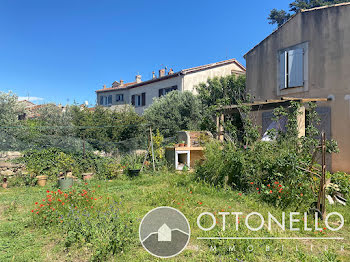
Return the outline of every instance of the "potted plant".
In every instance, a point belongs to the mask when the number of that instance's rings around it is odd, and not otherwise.
[[[7,182],[7,178],[3,178],[3,181],[2,186],[4,189],[7,188],[8,184]]]
[[[37,177],[36,175],[37,183],[38,185],[42,187],[46,185],[48,178],[48,176],[44,175],[38,175]]]
[[[45,167],[38,157],[33,157],[28,161],[27,166],[27,170],[35,174],[33,175],[36,176],[37,184],[42,187],[46,185],[48,178],[48,176],[46,175],[40,175],[45,172]]]
[[[184,147],[185,145],[185,141],[180,141],[179,146],[180,147]]]
[[[73,186],[73,177],[68,177],[67,174],[72,171],[74,164],[74,159],[70,156],[62,152],[60,152],[57,158],[57,162],[60,169],[61,171],[62,169],[62,175],[59,175],[58,184],[59,188],[63,191],[68,189]]]
[[[90,180],[92,179],[94,174],[93,169],[93,167],[89,164],[85,172],[82,173],[82,177],[84,181],[86,180]]]
[[[138,163],[133,163],[127,168],[127,172],[128,176],[133,177],[134,177],[138,176],[142,167],[142,164]]]
[[[89,180],[91,180],[93,178],[93,174],[95,173],[92,172],[84,172],[86,173],[82,173],[82,176],[84,181]]]

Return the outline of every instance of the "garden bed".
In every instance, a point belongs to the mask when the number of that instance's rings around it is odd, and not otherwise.
[[[83,196],[72,192],[60,193],[52,182],[43,188],[35,187],[20,187],[5,189],[0,188],[0,236],[1,242],[0,261],[88,261],[94,259],[98,261],[147,261],[155,259],[143,249],[138,240],[138,226],[141,219],[148,211],[158,206],[171,206],[182,211],[189,220],[191,228],[191,238],[190,243],[186,250],[176,257],[177,261],[215,261],[232,258],[247,261],[350,261],[349,245],[350,230],[349,226],[350,216],[350,208],[341,206],[328,206],[328,212],[337,211],[344,215],[345,225],[341,232],[344,241],[310,240],[306,241],[300,240],[262,240],[258,241],[240,240],[221,241],[211,240],[197,240],[203,234],[196,225],[196,218],[201,212],[242,211],[246,212],[257,211],[263,214],[270,212],[277,215],[282,211],[260,201],[257,193],[246,194],[238,191],[223,189],[218,189],[200,182],[195,182],[192,173],[187,176],[171,173],[146,174],[132,179],[125,177],[110,182],[95,180],[87,183],[83,182],[76,190],[82,192]],[[92,217],[90,227],[77,228],[71,222],[69,211],[53,223],[43,216],[36,214],[38,207],[49,200],[56,202],[55,207],[63,210],[67,203],[73,204],[74,212],[88,210],[88,215]],[[118,213],[123,220],[113,223],[119,226],[119,234],[109,234],[110,223],[103,223],[102,219],[110,220],[115,218],[108,215],[97,216],[98,211],[105,212],[113,209],[113,213]],[[320,232],[296,232],[291,235],[297,237],[324,236],[331,237],[340,233],[324,230]],[[219,228],[213,230],[210,235],[224,235],[245,236],[247,232],[237,232],[228,227],[225,232],[219,231],[222,221],[218,219]],[[286,232],[268,232],[264,230],[257,236],[287,236]],[[257,248],[252,252],[246,252],[245,248],[252,244]],[[228,252],[227,247],[234,245],[239,248],[234,252]],[[55,214],[55,210],[43,206],[47,212]],[[274,251],[284,244],[284,252]],[[122,230],[128,222],[131,231]],[[210,247],[216,245],[217,251],[210,251]],[[324,252],[324,245],[328,245],[330,251]],[[270,245],[271,253],[265,250],[266,245]],[[340,251],[341,245],[345,245],[345,251]],[[111,241],[123,241],[109,245]],[[66,201],[64,205],[58,199]],[[314,245],[313,251],[309,248]],[[298,245],[299,251],[295,250]]]

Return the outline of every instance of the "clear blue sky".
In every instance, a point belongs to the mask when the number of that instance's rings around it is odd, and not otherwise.
[[[36,103],[50,102],[63,103],[83,102],[87,99],[90,104],[95,104],[95,90],[99,89],[105,84],[109,87],[113,81],[122,79],[127,82],[134,81],[135,74],[140,73],[143,80],[149,79],[153,70],[157,72],[163,65],[177,70],[214,62],[228,58],[235,58],[245,65],[243,55],[251,48],[274,30],[275,26],[269,25],[266,18],[272,8],[288,9],[289,0],[268,0],[236,1],[230,0],[204,1],[182,0],[178,1],[88,0],[0,0],[0,91],[12,91],[19,96],[39,97],[44,99]]]

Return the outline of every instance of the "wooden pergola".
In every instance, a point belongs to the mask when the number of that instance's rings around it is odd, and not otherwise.
[[[245,103],[238,105],[229,105],[220,107],[215,111],[219,112],[216,119],[217,129],[217,137],[220,141],[224,141],[224,130],[225,114],[239,113],[239,109],[243,106],[248,106],[251,108],[250,111],[254,111],[271,110],[281,106],[284,107],[288,107],[293,101],[303,104],[310,102],[325,102],[331,100],[327,98],[302,98],[284,97],[280,98],[282,99],[273,100],[257,101],[250,103]],[[300,106],[300,113],[298,117],[299,131],[299,135],[301,136],[305,135],[305,106]]]
[[[300,112],[297,120],[298,122],[299,136],[305,136],[305,108],[304,104],[310,102],[326,102],[332,100],[327,98],[303,98],[283,97],[278,100],[272,100],[258,101],[251,103],[246,103],[239,105],[233,105],[223,106],[217,109],[218,114],[217,117],[217,138],[222,141],[224,140],[224,129],[223,125],[225,120],[225,114],[239,113],[239,109],[243,106],[247,106],[251,107],[251,111],[270,110],[274,109],[280,106],[285,107],[289,107],[292,101],[300,102],[303,105],[299,108]],[[325,204],[326,191],[326,137],[324,131],[322,131],[320,144],[319,148],[321,148],[321,162],[321,169],[314,170],[313,164],[317,151],[315,151],[312,159],[312,165],[306,168],[298,167],[302,170],[312,175],[317,175],[320,179],[320,183],[317,201],[315,208],[311,208],[310,211],[319,213],[322,220],[326,214],[326,202]]]

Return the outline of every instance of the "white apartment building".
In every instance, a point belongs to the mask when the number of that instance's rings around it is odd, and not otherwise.
[[[181,91],[179,92],[189,91],[196,94],[196,86],[202,82],[206,82],[208,78],[225,76],[233,74],[240,75],[245,74],[245,67],[239,63],[235,58],[214,63],[181,70],[182,71],[174,72],[171,68],[167,73],[165,69],[159,70],[159,75],[157,78],[153,71],[153,78],[143,82],[140,75],[135,76],[135,82],[126,83],[122,80],[114,82],[110,88],[105,86],[101,89],[96,91],[97,97],[97,104],[103,106],[112,108],[127,104],[134,106],[137,113],[142,114],[147,107],[152,104],[153,100],[166,94],[171,91],[176,90]]]

